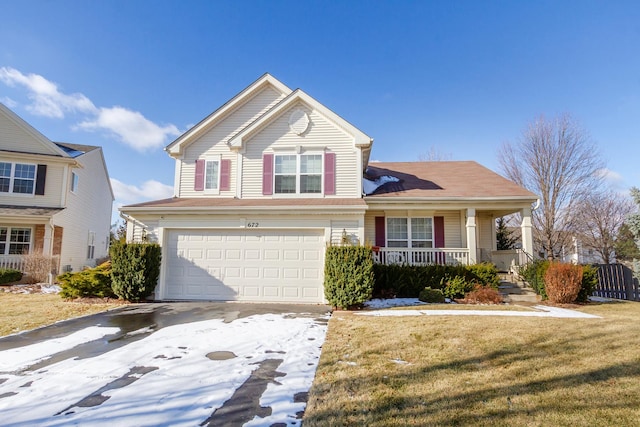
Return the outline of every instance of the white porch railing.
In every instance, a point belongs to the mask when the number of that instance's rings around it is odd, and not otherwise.
[[[374,251],[374,262],[382,264],[388,264],[423,265],[432,264],[467,265],[469,261],[469,251],[465,248],[395,248],[381,247]]]
[[[0,268],[5,268],[18,270],[23,272],[24,263],[23,256],[19,255],[4,255],[0,257]]]

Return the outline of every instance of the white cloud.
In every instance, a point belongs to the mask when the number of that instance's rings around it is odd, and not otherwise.
[[[27,108],[32,114],[54,118],[63,119],[67,113],[81,114],[85,116],[83,120],[71,128],[89,131],[104,131],[115,136],[122,142],[139,151],[163,147],[169,138],[176,137],[181,133],[175,125],[171,124],[161,126],[151,121],[139,112],[131,110],[121,106],[107,107],[96,107],[91,100],[81,93],[66,94],[59,90],[58,85],[37,74],[24,74],[12,67],[0,67],[0,81],[11,87],[20,86],[26,88],[28,97],[31,101]]]
[[[150,180],[143,182],[141,186],[126,184],[115,178],[110,179],[116,201],[116,206],[120,206],[124,205],[137,203],[149,200],[153,200],[169,198],[173,196],[173,187],[154,180]]]
[[[18,85],[25,87],[29,92],[27,96],[32,102],[26,109],[36,115],[57,118],[64,118],[66,112],[73,112],[92,113],[96,111],[94,104],[84,95],[79,93],[75,93],[68,95],[60,92],[57,85],[41,76],[36,74],[24,74],[17,70],[10,67],[2,67],[0,70],[0,81],[11,87]]]
[[[618,187],[624,185],[624,178],[621,174],[606,168],[602,168],[604,169],[599,169],[596,173],[606,181],[610,186],[614,187]]]
[[[177,127],[171,124],[163,127],[145,118],[141,113],[118,106],[108,108],[100,108],[96,118],[79,123],[77,127],[88,131],[97,130],[103,130],[115,134],[121,141],[137,150],[142,151],[163,146],[167,138],[171,136],[178,136],[180,132]]]
[[[14,108],[19,104],[14,100],[8,97],[2,97],[1,99],[0,97],[0,102],[2,103],[9,108],[13,109]]]

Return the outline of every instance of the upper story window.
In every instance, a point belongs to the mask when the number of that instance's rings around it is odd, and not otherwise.
[[[288,154],[286,155],[275,155],[274,182],[274,193],[279,194],[320,194],[322,191],[323,156],[320,154]]]
[[[387,247],[394,247],[417,248],[433,248],[433,223],[432,218],[399,218],[387,217]]]
[[[74,172],[72,172],[71,185],[71,189],[70,187],[71,192],[76,193],[78,188],[79,178],[79,176]]]
[[[205,160],[205,190],[218,190],[219,187],[220,164],[219,160]]]
[[[21,255],[30,253],[32,232],[32,228],[16,227],[0,227],[0,255]]]
[[[5,193],[28,194],[34,195],[36,172],[36,165],[32,164],[28,164],[4,162],[0,162],[0,192]]]

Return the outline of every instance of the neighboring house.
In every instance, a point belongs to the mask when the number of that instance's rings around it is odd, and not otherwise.
[[[101,147],[52,142],[2,104],[0,104],[0,267],[22,267],[23,255],[38,253],[54,257],[53,275],[63,271],[77,271],[88,265],[95,265],[95,260],[108,254],[111,210],[114,199]]]
[[[162,269],[154,298],[164,300],[222,300],[324,302],[323,266],[325,246],[347,240],[375,245],[377,262],[436,263],[475,263],[496,253],[494,218],[516,212],[522,215],[523,250],[532,251],[530,211],[535,195],[474,162],[369,163],[372,139],[301,90],[292,90],[268,74],[267,73],[165,148],[176,161],[173,198],[121,207],[122,214],[127,218],[127,240],[132,241],[156,241],[162,245]]]

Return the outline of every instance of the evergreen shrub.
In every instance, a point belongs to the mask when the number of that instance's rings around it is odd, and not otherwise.
[[[352,245],[354,246],[328,246],[325,256],[324,286],[326,298],[332,306],[341,309],[348,309],[358,306],[371,299],[374,284],[373,259],[371,247]]]
[[[439,289],[434,289],[427,287],[421,291],[419,295],[419,300],[423,302],[430,303],[445,303],[445,298],[444,293]]]
[[[58,276],[57,279],[61,286],[60,296],[65,299],[71,299],[87,297],[112,298],[116,296],[112,289],[111,270],[111,262],[106,262],[96,267],[78,272],[68,272]]]
[[[23,274],[20,270],[1,268],[0,271],[0,284],[10,283],[12,282],[16,282],[22,279]]]
[[[161,247],[155,243],[116,243],[111,246],[110,251],[112,266],[111,276],[112,280],[112,289],[117,296],[128,301],[137,302],[151,295],[157,284],[160,271],[161,259]]]
[[[546,271],[551,263],[547,260],[535,260],[535,261],[528,263],[520,272],[521,277],[529,284],[536,294],[540,295],[543,300],[547,299],[547,295],[545,289],[545,283],[544,279]]]

